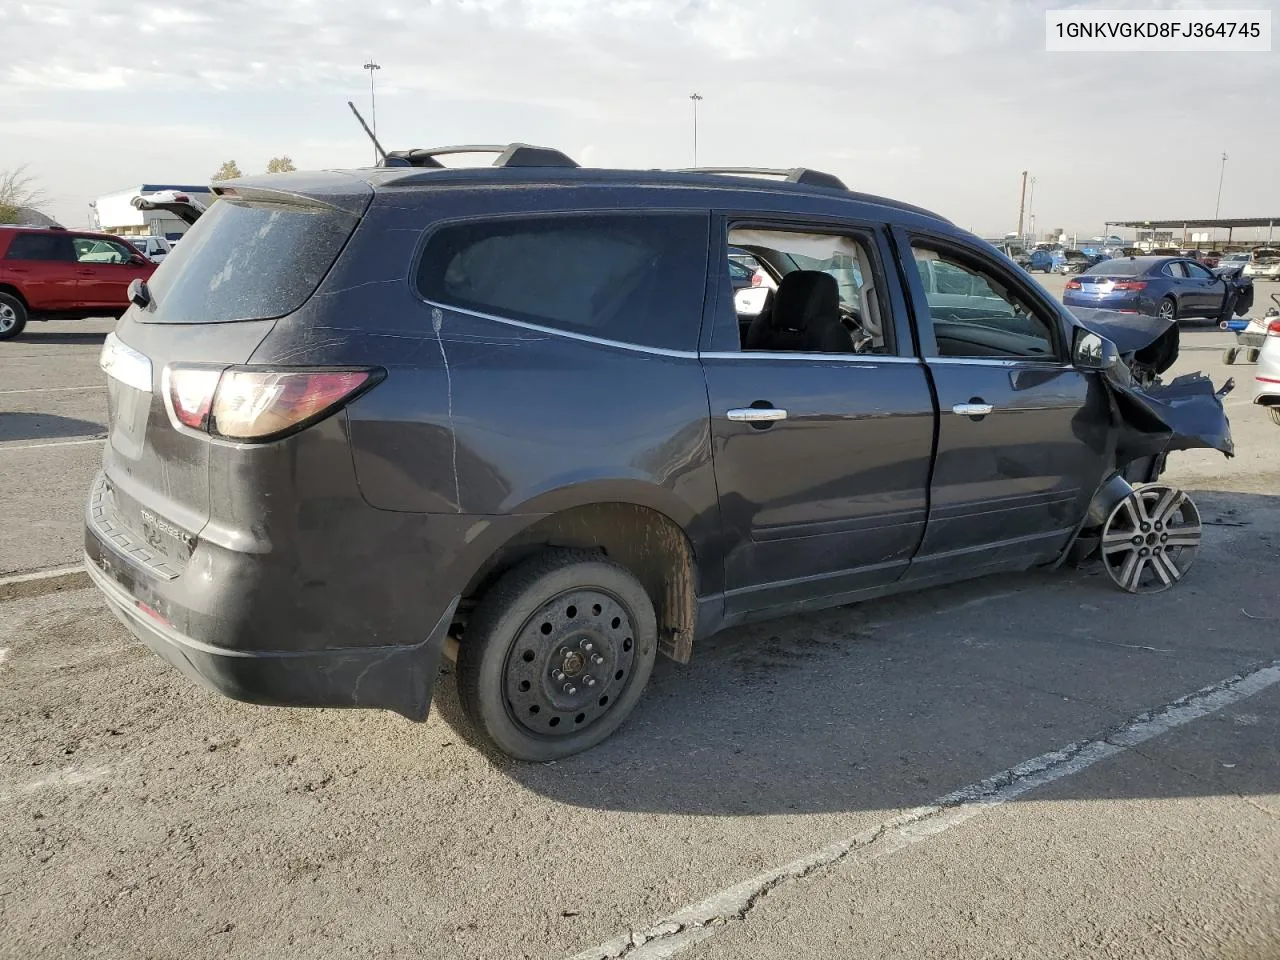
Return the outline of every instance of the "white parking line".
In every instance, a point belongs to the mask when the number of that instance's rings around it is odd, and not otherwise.
[[[569,960],[666,960],[714,936],[730,924],[744,922],[758,900],[779,886],[798,882],[846,861],[872,863],[939,835],[991,809],[1055,781],[1080,773],[1099,761],[1108,759],[1280,683],[1280,659],[1270,665],[1230,677],[1157,709],[1136,716],[1118,730],[1093,740],[1074,742],[935,800],[932,804],[906,812],[882,824],[749,879],[684,908],[643,930],[624,933],[575,955]]]
[[[37,393],[52,392],[66,392],[105,389],[107,385],[103,383],[78,386],[14,389],[4,390],[0,390],[0,395],[7,395]]]
[[[66,446],[74,446],[88,444],[100,444],[106,441],[106,436],[91,437],[93,438],[25,444],[14,443],[10,444],[0,443],[0,452],[14,450],[24,450]]]

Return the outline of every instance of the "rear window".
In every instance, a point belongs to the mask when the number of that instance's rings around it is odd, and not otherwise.
[[[67,234],[57,232],[32,233],[18,233],[12,237],[5,258],[13,260],[54,261],[60,260],[69,261],[76,257]]]
[[[138,318],[153,322],[208,323],[278,317],[296,310],[314,292],[358,223],[357,216],[321,205],[220,199],[198,220],[147,281],[157,307],[155,312]]]
[[[1125,259],[1113,259],[1104,261],[1087,269],[1085,273],[1091,275],[1120,276],[1135,276],[1145,273],[1149,266],[1148,262],[1143,262]]]
[[[691,350],[696,348],[704,295],[708,234],[705,214],[580,215],[481,221],[447,226],[434,233],[426,244],[418,271],[419,290],[426,299],[439,304],[645,346]]]

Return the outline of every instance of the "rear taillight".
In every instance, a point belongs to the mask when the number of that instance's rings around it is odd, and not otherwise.
[[[166,370],[163,384],[168,405],[173,417],[184,426],[197,430],[207,429],[213,399],[221,374],[221,369],[172,367]]]
[[[1267,328],[1266,335],[1270,337],[1280,337],[1280,319],[1276,319],[1269,322]]]
[[[1116,281],[1113,286],[1112,290],[1129,291],[1139,291],[1144,290],[1147,286],[1147,282],[1143,281]]]
[[[172,418],[182,426],[229,439],[245,441],[263,441],[275,439],[302,428],[330,414],[381,379],[382,371],[367,369],[286,370],[255,368],[229,368],[224,370],[196,367],[173,366],[166,370],[166,399]]]
[[[1080,281],[1076,280],[1070,280],[1066,285],[1065,289],[1070,290],[1078,290],[1082,288]]]

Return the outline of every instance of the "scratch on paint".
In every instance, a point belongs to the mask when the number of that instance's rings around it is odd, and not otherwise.
[[[452,446],[452,468],[455,491],[455,504],[457,512],[461,514],[460,481],[458,471],[457,446],[457,437],[453,414],[453,402],[451,372],[442,334],[443,314],[439,308],[432,308],[432,325],[435,332],[441,355],[446,378],[447,400],[447,414],[449,422]]]

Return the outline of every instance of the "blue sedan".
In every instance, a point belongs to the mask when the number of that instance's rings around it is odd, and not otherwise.
[[[1158,256],[1116,258],[1098,263],[1067,283],[1062,302],[1069,307],[1085,307],[1158,316],[1171,322],[1183,318],[1227,318],[1234,312],[1246,312],[1252,301],[1252,286],[1218,276],[1197,262],[1183,258]]]

